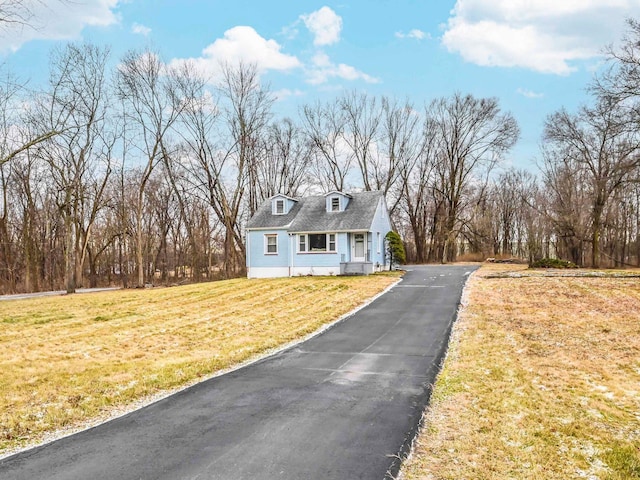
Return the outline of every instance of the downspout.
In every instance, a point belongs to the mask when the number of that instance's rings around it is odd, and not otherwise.
[[[290,242],[290,246],[289,265],[289,277],[292,277],[293,270],[294,256],[295,240],[294,242],[295,236],[296,235],[289,233]]]
[[[250,232],[248,229],[246,232],[245,244],[246,246],[246,253],[247,273],[247,277],[250,278],[251,259],[250,242],[249,240]]]

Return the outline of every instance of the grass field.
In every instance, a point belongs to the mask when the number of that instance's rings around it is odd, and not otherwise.
[[[309,334],[359,305],[398,279],[398,274],[380,274],[366,277],[307,277],[287,279],[251,280],[242,279],[161,289],[129,290],[0,302],[0,454],[38,441],[55,430],[76,428],[150,395],[190,383]]]
[[[445,365],[436,383],[431,405],[425,416],[422,430],[410,459],[402,466],[403,479],[602,479],[615,480],[640,479],[640,278],[582,278],[530,276],[524,270],[512,278],[487,278],[494,274],[525,267],[496,265],[485,266],[474,275],[468,284],[466,304],[455,327]]]

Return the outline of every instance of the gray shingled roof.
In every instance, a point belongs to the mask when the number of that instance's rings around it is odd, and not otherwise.
[[[271,199],[268,199],[262,204],[248,222],[247,227],[248,229],[255,228],[283,228],[289,225],[294,219],[302,207],[302,201],[298,200],[286,215],[276,215],[272,214],[272,210]]]
[[[371,227],[379,200],[384,194],[380,191],[353,193],[345,210],[341,212],[326,212],[325,196],[314,196],[297,198],[297,202],[289,213],[285,215],[272,215],[271,199],[264,202],[247,224],[247,229],[258,228],[286,228],[290,232],[321,232],[367,230]]]

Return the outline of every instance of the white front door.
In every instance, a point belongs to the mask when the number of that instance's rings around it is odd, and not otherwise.
[[[353,233],[352,252],[352,262],[363,262],[366,260],[365,243],[365,234],[361,233]]]

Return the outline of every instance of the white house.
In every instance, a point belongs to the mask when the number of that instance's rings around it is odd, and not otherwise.
[[[249,221],[246,228],[246,246],[247,274],[249,278],[280,277],[310,275],[367,274],[384,269],[386,260],[385,249],[385,234],[392,229],[384,194],[378,191],[350,194],[334,191],[324,195],[294,198],[279,194],[264,202]]]

